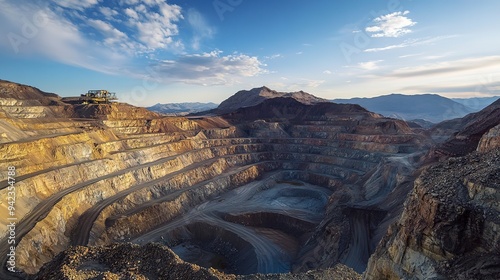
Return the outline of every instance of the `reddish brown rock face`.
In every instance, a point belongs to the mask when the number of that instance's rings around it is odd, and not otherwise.
[[[482,152],[486,152],[494,149],[500,147],[500,125],[497,125],[489,130],[486,134],[483,135],[478,145],[477,150],[477,151]]]
[[[428,168],[416,181],[414,189],[405,204],[405,208],[401,217],[389,230],[380,243],[375,253],[371,258],[365,275],[365,279],[395,279],[404,278],[427,279],[435,277],[446,279],[497,279],[500,274],[499,250],[500,230],[500,181],[498,176],[500,169],[500,149],[494,149],[486,153],[477,153],[459,158],[452,158],[447,161]]]
[[[436,150],[438,154],[442,154],[446,156],[464,156],[471,152],[472,152],[482,148],[477,145],[487,146],[495,146],[498,139],[496,135],[498,134],[494,128],[500,124],[500,100],[498,100],[477,113],[470,114],[462,118],[444,122],[435,126],[431,131],[432,134],[441,135],[443,134],[449,136],[443,143],[437,146]],[[487,133],[491,130],[490,137]],[[492,136],[494,139],[488,141]],[[484,135],[485,139],[481,139]]]

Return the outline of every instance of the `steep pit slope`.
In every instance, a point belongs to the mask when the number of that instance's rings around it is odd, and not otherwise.
[[[500,99],[477,113],[470,114],[460,119],[458,119],[441,123],[432,128],[430,132],[434,136],[449,136],[449,138],[436,148],[436,153],[447,156],[463,156],[477,149],[481,137],[492,128],[500,124]]]
[[[118,205],[110,204],[98,218],[92,232],[95,237],[90,239],[90,244],[105,244],[113,241],[132,240],[138,243],[159,242],[175,247],[175,251],[187,258],[205,265],[217,259],[221,269],[241,273],[267,272],[304,271],[319,267],[328,268],[345,259],[356,264],[358,270],[363,271],[369,255],[388,223],[377,226],[387,212],[391,212],[387,217],[391,220],[397,213],[392,210],[408,191],[407,184],[415,167],[414,154],[425,150],[427,139],[414,133],[403,121],[383,118],[356,105],[343,105],[328,103],[305,105],[291,98],[272,98],[252,107],[243,108],[221,117],[248,137],[244,138],[218,134],[213,130],[202,131],[207,139],[200,139],[202,145],[209,148],[218,157],[224,157],[225,165],[214,164],[225,170],[210,178],[175,191],[164,189],[165,197],[151,198],[149,202],[139,198],[141,193],[131,193]],[[325,206],[314,202],[317,218],[299,208],[301,204],[289,201],[323,201],[315,198],[314,190],[318,185],[333,193],[326,208],[330,214],[321,220]],[[373,220],[356,220],[356,226],[363,230],[368,223],[367,235],[360,235],[361,243],[351,242],[352,230],[349,221],[349,208],[356,208],[358,213],[377,212]],[[276,188],[284,188],[280,195],[273,195],[274,203],[255,203],[254,197],[259,196],[261,202],[267,191]],[[200,244],[220,244],[218,239],[203,232],[202,228],[210,228],[210,232],[219,232],[227,242],[219,251],[217,246],[201,246]],[[299,191],[300,187],[291,188],[286,196],[286,187],[278,182],[288,182],[305,186],[308,191]],[[177,205],[181,200],[196,201],[201,204],[191,208]],[[282,219],[299,227],[293,229],[271,220]],[[295,245],[285,250],[278,250],[284,243],[280,239]],[[332,238],[332,232],[338,232],[342,238]],[[238,252],[257,252],[252,257]],[[359,260],[357,251],[366,252]],[[186,180],[180,173],[177,180]],[[318,243],[317,236],[325,240]],[[333,239],[328,246],[323,245]],[[204,120],[195,119],[201,124]],[[232,263],[227,260],[242,262]]]
[[[39,266],[70,245],[68,236],[77,221],[79,212],[107,196],[106,189],[116,184],[121,188],[129,187],[131,182],[144,182],[155,179],[160,175],[152,175],[156,168],[173,165],[177,168],[197,160],[202,152],[192,156],[188,154],[177,159],[176,155],[193,149],[194,141],[189,141],[206,127],[207,133],[236,134],[225,121],[217,118],[207,119],[199,123],[183,118],[164,118],[148,110],[120,103],[105,105],[72,105],[63,103],[56,94],[48,94],[28,86],[2,81],[0,85],[0,126],[2,138],[0,148],[0,168],[7,171],[9,166],[16,167],[16,199],[15,216],[18,220],[16,226],[16,240],[17,250],[16,269],[32,273],[37,271]],[[7,172],[0,172],[0,192],[3,198],[0,204],[0,230],[3,242],[0,247],[3,257],[8,249],[6,241],[7,209],[8,183]],[[3,270],[0,278],[7,279],[5,275]]]
[[[256,88],[249,90],[243,90],[238,92],[221,103],[216,109],[216,113],[225,113],[233,111],[239,108],[254,106],[264,101],[264,100],[281,97],[290,97],[302,103],[307,104],[315,104],[321,102],[329,102],[328,100],[317,97],[308,93],[302,91],[296,92],[279,92],[270,89],[264,86],[265,87]]]
[[[290,98],[274,98],[248,108],[241,108],[223,117],[252,135],[283,138],[282,144],[286,138],[293,137],[298,142],[320,138],[339,144],[337,148],[331,147],[323,151],[316,147],[320,154],[349,150],[348,158],[359,160],[357,164],[344,162],[340,166],[365,170],[349,180],[343,180],[335,190],[328,204],[325,217],[302,248],[294,265],[293,271],[306,271],[313,268],[329,267],[340,261],[349,265],[360,272],[364,271],[369,256],[389,225],[400,214],[403,200],[410,189],[415,170],[419,166],[422,153],[429,144],[428,139],[415,134],[404,121],[384,118],[368,111],[358,105],[348,104],[320,103],[313,106],[304,104]],[[378,158],[369,167],[361,168],[362,161],[368,161],[369,156]]]
[[[498,148],[484,153],[473,153],[464,157],[454,158],[430,167],[416,180],[414,189],[406,202],[404,211],[400,219],[390,227],[371,258],[364,279],[500,279],[500,176],[500,152]]]
[[[341,261],[362,272],[370,253],[390,221],[398,214],[396,205],[408,192],[408,184],[419,161],[419,155],[428,148],[428,139],[416,133],[403,121],[385,118],[357,106],[326,103],[307,105],[290,98],[267,99],[258,105],[219,117],[178,118],[164,117],[141,108],[119,103],[104,105],[60,105],[71,111],[71,118],[64,114],[34,118],[30,115],[3,114],[1,119],[17,129],[21,139],[6,139],[2,146],[0,166],[5,171],[10,164],[16,166],[16,246],[16,269],[31,274],[37,273],[41,266],[72,245],[104,245],[132,241],[142,244],[152,240],[171,246],[187,259],[198,254],[203,265],[216,267],[224,271],[243,273],[305,272],[311,269],[332,267]],[[7,210],[5,202],[0,207],[0,254],[1,262],[5,264],[7,253]],[[1,172],[1,197],[7,197],[7,177]],[[39,105],[44,110],[55,112],[58,105]],[[8,273],[2,270],[0,278],[9,277]]]

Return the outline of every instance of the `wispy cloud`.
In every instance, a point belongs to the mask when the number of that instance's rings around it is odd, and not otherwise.
[[[462,85],[448,85],[450,86],[443,85],[439,86],[435,85],[431,86],[425,85],[419,86],[415,86],[402,88],[403,91],[416,91],[424,93],[452,93],[456,95],[463,94],[470,96],[471,93],[474,93],[475,95],[494,96],[500,95],[500,80],[486,84],[478,83],[466,83]]]
[[[419,77],[440,74],[446,74],[459,72],[464,71],[470,71],[495,66],[500,68],[500,56],[484,56],[486,57],[470,58],[462,59],[458,60],[435,63],[414,67],[407,67],[398,69],[391,73],[390,76],[399,78],[412,77]]]
[[[87,8],[89,8],[97,4],[101,1],[97,0],[82,0],[78,1],[72,0],[52,0],[54,3],[62,7],[67,8],[79,10],[81,11]]]
[[[113,9],[103,6],[97,8],[99,13],[88,12],[90,8],[96,7],[104,0],[84,0],[80,1],[70,0],[51,0],[51,4],[47,7],[58,15],[58,17],[61,21],[66,20],[74,23],[71,18],[79,18],[82,22],[75,26],[75,31],[79,36],[88,40],[97,39],[97,41],[110,42],[118,42],[118,37],[123,38],[125,33],[129,35],[126,42],[121,42],[115,46],[115,51],[138,53],[152,52],[161,49],[166,49],[180,46],[180,42],[173,37],[179,35],[178,22],[183,19],[181,6],[169,4],[165,1],[152,0],[142,1],[142,4],[135,0],[122,0]],[[88,26],[92,27],[102,35],[102,38],[89,38],[86,28]],[[119,24],[123,19],[127,24]]]
[[[272,55],[263,57],[266,59],[271,60],[285,57],[281,54],[274,54]]]
[[[426,45],[431,44],[438,41],[446,39],[458,37],[458,35],[448,35],[446,36],[440,36],[429,38],[410,39],[406,40],[402,43],[393,45],[390,45],[385,47],[373,48],[365,49],[364,52],[377,52],[403,48],[422,45]]]
[[[105,37],[104,42],[105,44],[109,46],[113,46],[117,44],[125,43],[127,41],[128,37],[126,34],[121,31],[120,31],[114,27],[110,24],[101,20],[95,19],[89,19],[88,24],[97,30]]]
[[[0,1],[0,34],[6,34],[12,38],[5,40],[0,40],[0,47],[10,52],[13,52],[19,55],[36,56],[42,56],[66,64],[85,68],[106,73],[115,73],[113,65],[120,65],[126,60],[126,56],[108,48],[104,48],[95,42],[89,41],[79,29],[77,25],[54,11],[48,7],[43,7],[32,4],[19,5],[8,1]],[[23,36],[22,26],[24,26],[26,18],[34,18],[38,18],[39,23],[28,38]],[[104,32],[107,26],[96,23],[96,30]],[[110,39],[120,35],[114,34],[110,34]],[[11,40],[15,35],[19,41]],[[69,1],[63,2],[69,5]]]
[[[165,83],[181,82],[192,84],[215,85],[224,85],[233,83],[244,77],[252,77],[266,72],[265,66],[258,57],[237,53],[223,55],[221,51],[197,52],[202,40],[211,38],[216,32],[196,10],[191,9],[184,14],[179,6],[167,4],[165,0],[150,0],[144,1],[122,0],[112,8],[96,7],[102,0],[69,1],[53,1],[43,8],[32,3],[20,3],[14,0],[0,0],[0,34],[21,34],[25,18],[43,18],[43,26],[37,26],[37,32],[28,38],[21,37],[21,42],[13,46],[10,40],[0,40],[0,49],[11,51],[16,47],[14,51],[20,55],[27,55],[43,57],[62,63],[109,74],[124,75],[135,78],[153,79],[150,69],[155,73],[154,80]],[[192,33],[187,33],[183,38],[187,40],[192,39],[191,44],[196,53],[188,53],[179,36],[179,23],[184,17]]]
[[[134,20],[138,20],[139,19],[139,15],[138,14],[134,9],[130,8],[126,8],[124,11],[127,16]]]
[[[413,53],[415,54],[411,54],[403,55],[399,56],[399,58],[406,58],[420,56],[424,54],[422,53]]]
[[[377,60],[373,61],[361,62],[357,64],[357,67],[363,70],[365,70],[369,71],[379,69],[380,67],[378,64],[381,62],[383,62],[383,60]]]
[[[210,25],[206,20],[201,13],[194,9],[189,9],[187,13],[187,20],[193,30],[192,47],[195,50],[199,50],[201,41],[205,39],[209,39],[213,37],[215,33],[215,28]]]
[[[97,9],[104,15],[104,17],[108,20],[114,20],[117,15],[119,14],[118,11],[115,10],[108,7],[104,7],[102,6]]]
[[[417,23],[405,16],[411,12],[405,11],[403,12],[396,12],[378,17],[373,20],[375,25],[367,27],[364,31],[371,33],[371,37],[398,37],[412,32],[408,27],[414,26]]]
[[[238,78],[245,77],[250,77],[265,73],[265,69],[262,68],[263,64],[259,61],[257,57],[253,57],[242,54],[235,54],[223,56],[221,51],[213,51],[208,53],[183,55],[174,60],[168,60],[158,61],[153,67],[155,73],[157,73],[157,77],[152,77],[161,81],[174,82],[182,82],[190,84],[211,85],[224,85],[236,83]]]

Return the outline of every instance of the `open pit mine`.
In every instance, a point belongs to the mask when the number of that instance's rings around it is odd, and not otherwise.
[[[264,87],[236,93],[210,114],[188,117],[168,117],[120,102],[93,102],[87,94],[86,104],[27,86],[0,80],[0,258],[2,265],[0,279],[403,279],[497,279],[500,275],[500,134],[500,102],[462,119],[441,124],[432,129],[410,128],[405,121],[383,117],[354,104],[335,104],[303,92],[282,94]],[[245,105],[245,96],[253,103]]]

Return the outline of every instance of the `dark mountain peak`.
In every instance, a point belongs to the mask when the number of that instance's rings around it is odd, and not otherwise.
[[[322,120],[336,119],[340,116],[349,116],[353,119],[376,118],[380,115],[373,114],[357,104],[339,104],[328,102],[324,103],[322,102],[314,104],[305,104],[290,96],[283,96],[274,98],[267,99],[260,103],[249,107],[243,107],[229,113],[223,115],[224,118],[234,120],[240,122],[251,121],[259,119],[277,121],[275,120],[283,121],[283,120],[295,122]]]
[[[266,86],[261,86],[263,87],[254,88],[250,91],[256,90],[263,91],[273,91],[273,90]]]
[[[314,104],[322,102],[330,102],[325,99],[319,98],[311,94],[307,93],[303,91],[293,92],[279,92],[264,86],[258,88],[254,88],[250,90],[241,90],[221,103],[217,109],[221,113],[227,113],[235,110],[239,108],[248,107],[256,105],[261,103],[266,100],[281,97],[290,97],[296,100],[301,103],[308,104]]]

